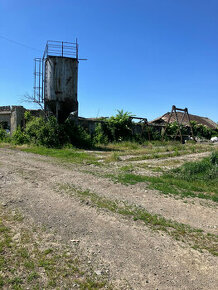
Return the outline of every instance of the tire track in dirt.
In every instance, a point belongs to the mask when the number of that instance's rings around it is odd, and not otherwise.
[[[30,217],[36,223],[43,224],[59,233],[65,241],[77,240],[79,249],[89,258],[96,270],[107,271],[115,285],[119,289],[215,289],[217,284],[216,262],[216,258],[206,253],[201,253],[188,247],[183,244],[173,240],[169,236],[152,231],[146,227],[132,221],[123,219],[122,217],[87,206],[68,196],[59,194],[52,189],[52,185],[54,178],[45,180],[48,176],[37,181],[37,175],[34,175],[35,165],[37,170],[41,170],[41,175],[45,174],[43,167],[47,164],[43,161],[40,167],[40,161],[31,167],[26,159],[30,155],[20,154],[22,160],[18,160],[13,164],[9,162],[7,167],[1,157],[1,199],[13,207],[21,208],[26,217]],[[52,170],[57,169],[57,172],[49,172],[55,175],[56,180],[60,180],[64,176],[58,176],[59,170],[54,165],[50,166],[46,169]],[[21,176],[18,170],[26,169]],[[14,153],[16,158],[20,153]]]
[[[168,196],[162,195],[156,191],[147,189],[145,184],[139,184],[126,186],[121,184],[114,184],[111,180],[94,176],[90,174],[86,174],[80,171],[81,166],[76,165],[74,170],[71,166],[71,170],[65,168],[59,165],[60,164],[55,165],[46,161],[51,159],[44,157],[22,152],[14,152],[10,150],[6,150],[4,153],[10,152],[6,160],[1,153],[0,157],[0,161],[7,164],[7,166],[14,166],[14,170],[18,170],[19,174],[28,176],[34,182],[42,184],[49,181],[49,183],[54,185],[58,183],[68,183],[74,185],[82,190],[89,190],[97,194],[113,200],[116,199],[144,207],[147,211],[153,214],[159,214],[168,219],[171,219],[181,223],[187,224],[193,227],[199,228],[211,233],[217,234],[217,223],[218,217],[215,203],[206,201],[212,206],[210,207],[202,205],[202,201],[196,198],[194,199],[186,199],[187,203],[184,203],[184,200]]]

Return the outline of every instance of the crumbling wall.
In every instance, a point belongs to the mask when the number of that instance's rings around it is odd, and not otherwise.
[[[32,116],[37,117],[43,116],[44,115],[42,110],[41,109],[37,110],[28,110],[26,109],[22,106],[0,106],[0,125],[3,125],[4,129],[9,129],[11,134],[20,126],[22,129],[25,125],[25,121],[24,116],[25,111],[29,111],[30,112]]]
[[[23,127],[25,122],[24,118],[24,114],[26,110],[23,106],[12,106],[11,111],[11,133],[12,135],[14,131],[20,126],[21,128]]]
[[[1,106],[0,109],[0,125],[4,127],[4,129],[9,129],[10,131],[11,122],[10,124],[11,116],[11,107],[9,106]]]
[[[78,119],[76,121],[77,124],[82,127],[88,132],[92,135],[95,133],[95,128],[96,130],[97,125],[103,122],[102,120],[96,119],[93,118],[93,119],[78,117]]]
[[[98,118],[86,118],[78,117],[77,121],[76,122],[78,125],[82,127],[88,132],[92,135],[95,133],[95,130],[98,124],[106,122],[105,121],[105,120]],[[134,123],[133,121],[131,128],[133,136],[134,135],[140,135],[144,134],[144,133],[147,128],[147,124],[144,125],[143,123]],[[160,128],[155,126],[155,129],[160,132]],[[154,126],[150,126],[150,127],[154,127]]]

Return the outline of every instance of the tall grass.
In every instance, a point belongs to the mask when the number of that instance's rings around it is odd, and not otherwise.
[[[119,182],[125,184],[131,184],[133,185],[139,182],[149,182],[149,188],[158,190],[165,194],[171,194],[178,195],[182,197],[196,197],[205,199],[209,199],[218,203],[218,152],[213,152],[210,157],[202,159],[201,161],[193,162],[189,162],[184,164],[180,167],[175,169],[170,170],[162,175],[158,177],[133,174],[129,172],[122,172],[116,176],[114,175],[106,175],[111,178],[116,182]]]
[[[211,153],[211,156],[200,161],[196,162],[189,162],[184,164],[180,167],[172,170],[171,173],[174,177],[178,177],[181,179],[189,181],[194,181],[199,180],[210,181],[215,180],[218,176],[218,151]]]

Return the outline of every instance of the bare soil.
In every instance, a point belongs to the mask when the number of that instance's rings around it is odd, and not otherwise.
[[[126,219],[119,215],[92,207],[87,203],[83,203],[75,196],[70,196],[55,189],[57,184],[70,184],[84,190],[88,190],[112,200],[116,199],[141,206],[151,213],[160,214],[166,218],[198,228],[210,233],[217,234],[217,215],[216,206],[211,202],[203,203],[196,199],[181,200],[170,197],[166,197],[155,191],[148,190],[145,184],[137,184],[132,187],[114,183],[108,179],[84,172],[84,170],[95,171],[95,166],[73,165],[67,166],[50,158],[8,149],[0,149],[0,200],[5,207],[20,209],[25,216],[26,224],[30,220],[39,225],[45,226],[48,231],[56,232],[62,239],[61,243],[71,243],[75,241],[80,252],[87,257],[99,275],[104,272],[108,274],[110,282],[118,289],[217,289],[217,258],[205,251],[201,252],[195,250],[183,243],[173,239],[165,233],[153,231],[141,223]],[[190,158],[198,158],[196,154]],[[183,157],[187,160],[188,156]]]

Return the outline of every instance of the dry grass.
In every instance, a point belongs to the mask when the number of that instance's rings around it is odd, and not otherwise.
[[[0,211],[0,251],[1,255],[0,260],[0,288],[9,289],[66,289],[71,289],[73,285],[77,288],[82,289],[100,289],[106,287],[106,282],[101,278],[97,277],[92,269],[91,265],[88,266],[87,261],[83,258],[79,257],[75,248],[63,244],[57,239],[55,235],[49,234],[39,228],[33,228],[25,224],[21,215],[14,212],[10,212],[1,206]]]

